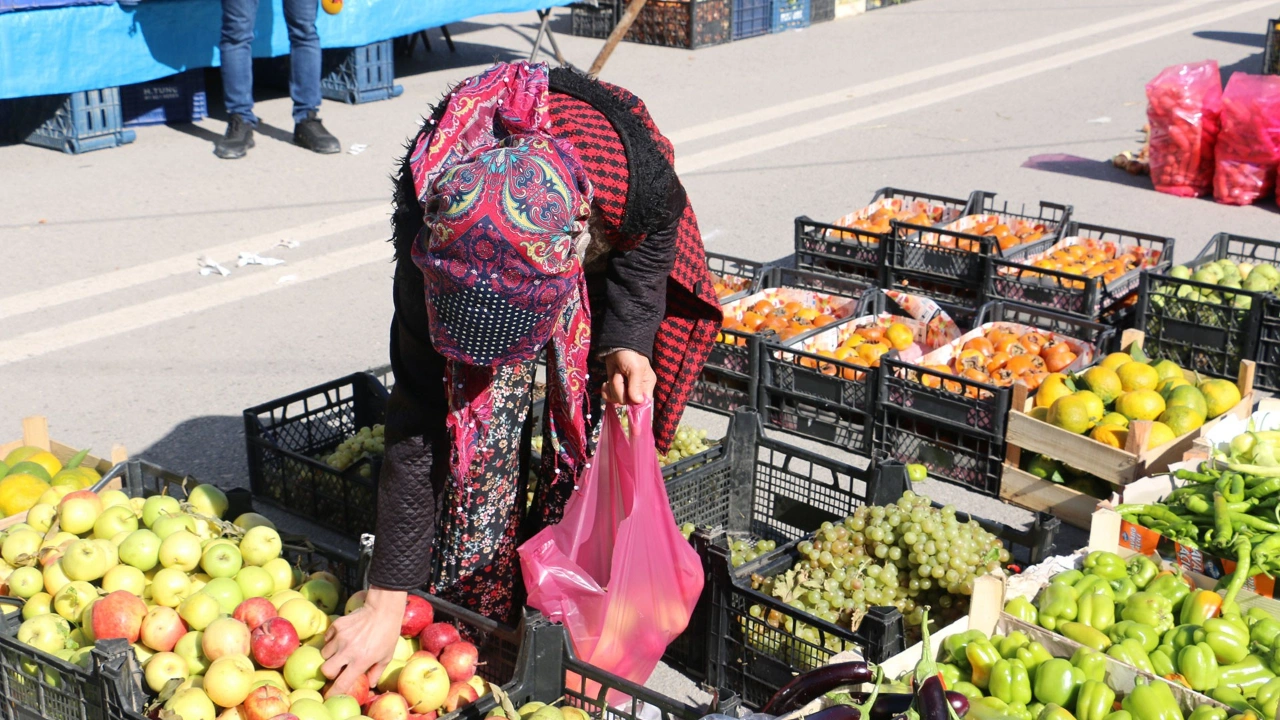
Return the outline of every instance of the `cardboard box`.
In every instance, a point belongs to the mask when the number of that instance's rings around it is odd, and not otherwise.
[[[61,462],[65,463],[81,450],[50,439],[47,419],[42,416],[33,416],[23,419],[22,438],[0,445],[0,459],[16,448],[26,446],[39,447],[52,453]],[[107,460],[89,454],[82,461],[81,466],[92,468],[100,475],[106,475],[113,466],[128,459],[127,452],[122,445],[115,445],[111,449]],[[0,531],[26,520],[26,512],[0,519]],[[107,489],[114,489],[120,487],[117,479],[114,484]]]

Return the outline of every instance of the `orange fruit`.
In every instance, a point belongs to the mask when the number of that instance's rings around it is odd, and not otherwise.
[[[912,345],[914,341],[914,335],[910,328],[903,324],[895,322],[889,326],[885,333],[885,337],[893,348],[901,351],[906,349]]]

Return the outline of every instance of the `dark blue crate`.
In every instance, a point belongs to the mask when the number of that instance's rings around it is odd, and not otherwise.
[[[207,117],[207,96],[205,91],[203,70],[193,70],[147,82],[125,86],[120,89],[125,127],[196,122]]]
[[[810,23],[810,0],[772,0],[772,18],[770,31],[776,33],[808,27]]]
[[[361,47],[326,50],[323,59],[321,89],[323,98],[354,104],[383,100],[396,97],[403,93],[403,88],[395,83],[393,42],[389,39]]]
[[[74,154],[112,147],[132,142],[136,137],[135,132],[123,128],[119,88],[115,87],[61,95],[39,96],[4,101],[6,123],[10,139]]]
[[[738,40],[766,34],[770,32],[772,13],[772,0],[734,0],[732,22],[732,40]]]

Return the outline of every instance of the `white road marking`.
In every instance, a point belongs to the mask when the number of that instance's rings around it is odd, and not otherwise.
[[[202,256],[230,261],[243,251],[262,251],[275,246],[284,238],[300,242],[310,242],[389,219],[390,203],[359,210],[295,227],[267,233],[201,251],[176,256],[7,297],[0,297],[0,319],[11,317],[142,285],[177,275],[190,273],[193,277],[197,270],[196,258]]]
[[[274,291],[283,287],[291,287],[376,262],[387,263],[389,275],[392,250],[387,242],[378,240],[290,264],[247,271],[226,281],[204,284],[200,288],[128,306],[0,341],[0,365],[22,361],[55,351],[125,333]],[[287,276],[294,279],[282,286],[279,282]]]
[[[776,149],[889,116],[911,111],[1076,63],[1195,27],[1274,5],[1276,0],[1256,0],[1252,2],[1234,4],[1209,12],[1146,29],[1135,31],[1120,38],[1101,42],[935,88],[780,130],[759,135],[682,157],[677,157],[677,172],[689,173]]]
[[[1156,19],[1207,4],[1212,0],[1188,0],[1062,32],[940,64],[813,96],[771,106],[677,130],[666,135],[676,145],[701,139],[864,97],[895,91],[914,84],[1065,43],[1093,36],[1135,24],[1148,23]]]

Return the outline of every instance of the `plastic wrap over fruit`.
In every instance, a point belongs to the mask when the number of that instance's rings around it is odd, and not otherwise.
[[[1251,75],[1237,72],[1232,76],[1222,96],[1221,129],[1215,151],[1214,199],[1221,204],[1248,205],[1271,193],[1274,189],[1277,164],[1280,159],[1280,77]]]
[[[1150,172],[1155,188],[1159,191],[1185,197],[1205,196],[1212,190],[1214,171],[1214,148],[1218,135],[1222,96],[1221,81],[1217,62],[1208,60],[1200,63],[1177,65],[1166,68],[1146,85],[1148,104]]]

